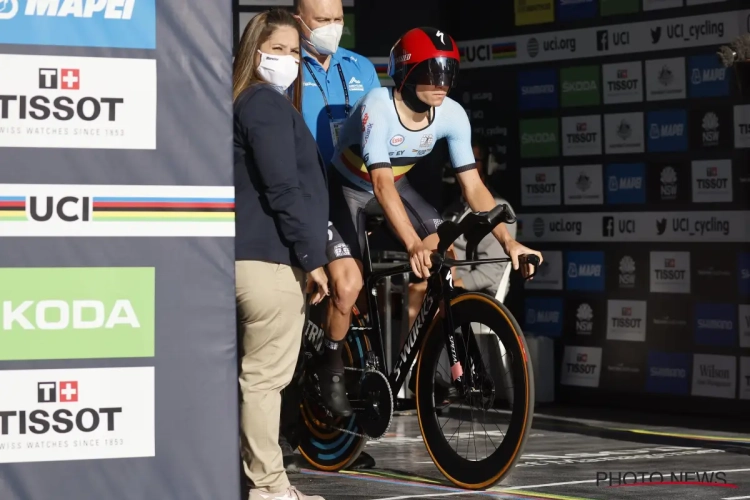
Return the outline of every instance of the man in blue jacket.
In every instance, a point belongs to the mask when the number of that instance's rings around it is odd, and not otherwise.
[[[370,90],[381,86],[375,67],[367,58],[339,46],[344,26],[343,0],[295,0],[295,13],[303,33],[303,84],[302,115],[315,138],[324,161],[330,162],[334,153],[339,130],[356,103]],[[298,472],[293,453],[296,441],[296,431],[298,423],[300,394],[297,386],[293,383],[284,390],[280,442],[284,458],[284,462],[288,472]],[[367,453],[363,452],[350,468],[372,468],[375,464],[374,459]],[[336,266],[342,263],[334,261],[328,266]]]

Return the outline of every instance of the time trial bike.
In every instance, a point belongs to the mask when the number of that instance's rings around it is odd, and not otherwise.
[[[514,224],[517,218],[509,206],[500,205],[488,212],[469,213],[459,222],[445,221],[438,228],[439,246],[432,256],[432,267],[423,304],[393,366],[387,367],[375,288],[377,282],[386,277],[410,272],[410,263],[373,271],[369,238],[365,237],[364,275],[369,315],[362,314],[355,306],[351,328],[344,343],[345,383],[353,414],[347,417],[335,417],[325,407],[309,372],[322,348],[325,302],[311,308],[303,338],[303,354],[300,358],[302,393],[299,449],[304,458],[315,468],[326,471],[336,471],[350,466],[362,451],[367,441],[381,438],[389,428],[394,410],[394,394],[398,394],[409,372],[413,369],[415,400],[419,425],[428,453],[441,473],[456,486],[469,489],[484,489],[497,483],[511,470],[521,454],[532,423],[534,394],[533,373],[526,343],[519,324],[507,308],[495,298],[483,293],[459,291],[453,287],[451,267],[495,262],[509,262],[509,258],[476,260],[476,247],[499,223]],[[373,199],[364,209],[368,235],[385,221],[381,206]],[[449,248],[460,235],[465,235],[467,260],[458,261],[445,257]],[[540,260],[534,254],[521,258],[537,269]],[[497,354],[494,363],[489,356],[492,351]]]

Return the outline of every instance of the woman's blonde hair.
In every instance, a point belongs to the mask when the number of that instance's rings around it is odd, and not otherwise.
[[[253,85],[264,82],[257,75],[256,56],[261,46],[279,27],[286,26],[293,27],[299,34],[300,30],[298,23],[289,11],[276,8],[256,15],[246,27],[241,38],[238,52],[235,58],[233,70],[233,102],[246,89]],[[293,104],[296,109],[301,112],[302,77],[302,62],[300,62],[298,76],[293,85]]]

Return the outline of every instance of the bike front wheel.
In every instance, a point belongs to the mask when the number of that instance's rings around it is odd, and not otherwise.
[[[534,394],[533,372],[524,336],[516,320],[504,305],[488,295],[470,292],[457,296],[450,303],[455,339],[463,345],[461,362],[465,395],[461,396],[452,381],[441,314],[436,315],[422,344],[416,366],[416,402],[420,429],[428,452],[440,472],[458,487],[475,490],[488,488],[499,482],[511,471],[521,454],[532,425]],[[458,424],[451,424],[450,419],[456,419]]]

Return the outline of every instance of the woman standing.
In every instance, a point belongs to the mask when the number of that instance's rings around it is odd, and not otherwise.
[[[316,304],[329,292],[325,273],[328,211],[328,195],[325,168],[314,139],[299,112],[301,91],[300,50],[298,24],[289,12],[278,8],[255,16],[243,34],[234,66],[233,88],[234,108],[234,161],[236,208],[236,296],[243,353],[240,378],[241,398],[242,456],[245,472],[251,483],[250,500],[324,500],[320,496],[306,496],[290,485],[284,469],[281,450],[278,444],[281,391],[291,381],[299,352],[304,321],[306,272],[308,287],[318,284],[312,300]],[[294,103],[288,96],[294,83]]]

